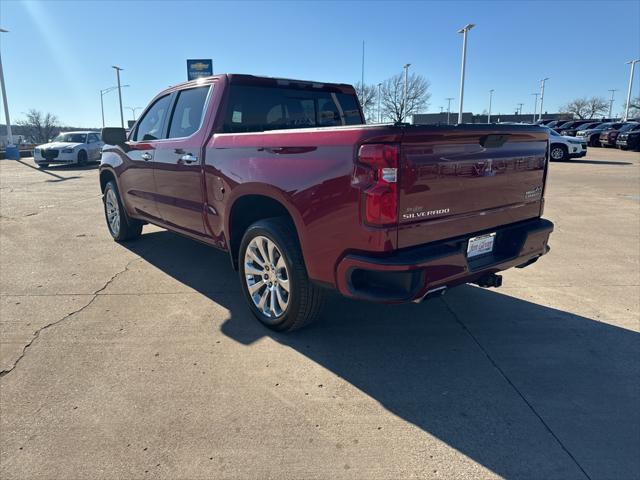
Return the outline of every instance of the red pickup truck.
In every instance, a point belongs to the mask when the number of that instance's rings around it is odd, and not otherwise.
[[[226,74],[173,86],[156,96],[128,134],[121,128],[104,128],[100,180],[108,228],[116,242],[139,238],[144,223],[158,225],[229,252],[231,264],[238,272],[250,309],[261,322],[277,331],[299,328],[317,316],[327,287],[349,297],[391,303],[422,300],[461,283],[500,286],[499,270],[530,265],[549,250],[547,243],[554,224],[542,218],[548,162],[548,133],[539,126],[501,125],[416,126],[404,124],[366,125],[353,87],[348,85]]]

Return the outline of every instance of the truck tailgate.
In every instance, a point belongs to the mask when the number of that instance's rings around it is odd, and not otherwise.
[[[545,130],[536,126],[504,125],[464,125],[453,127],[408,127],[402,137],[399,179],[399,212],[398,249],[481,231],[539,216],[542,208],[544,184],[546,176],[548,136]]]

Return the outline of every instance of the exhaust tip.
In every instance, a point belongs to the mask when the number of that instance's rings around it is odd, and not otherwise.
[[[495,288],[502,286],[502,276],[492,273],[484,276],[473,282],[471,282],[481,287],[488,288],[492,287]]]

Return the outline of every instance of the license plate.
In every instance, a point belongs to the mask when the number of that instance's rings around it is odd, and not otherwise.
[[[477,237],[473,237],[469,239],[467,249],[467,257],[470,258],[492,252],[496,233],[493,233]]]

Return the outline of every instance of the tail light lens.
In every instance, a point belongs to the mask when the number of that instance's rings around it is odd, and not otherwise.
[[[398,198],[397,181],[399,157],[399,146],[395,144],[367,144],[360,147],[358,155],[358,163],[356,167],[353,184],[363,190],[363,206],[365,223],[376,226],[385,226],[396,224],[398,219]]]

